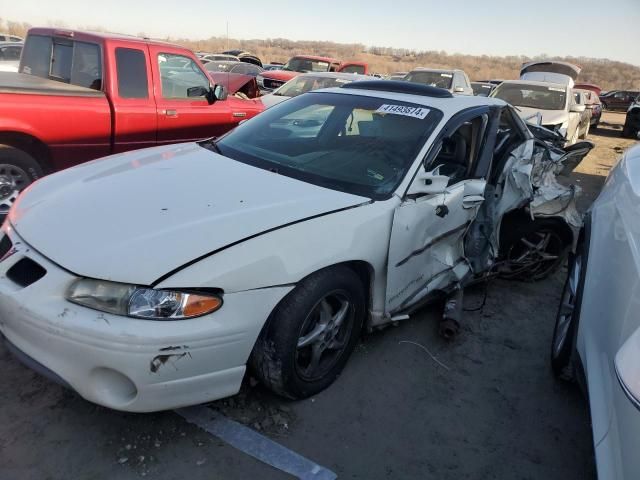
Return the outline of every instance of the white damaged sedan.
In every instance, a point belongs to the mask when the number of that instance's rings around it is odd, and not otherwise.
[[[498,270],[540,279],[559,264],[582,224],[573,202],[577,190],[556,183],[554,175],[589,152],[589,145],[563,150],[535,138],[509,105],[500,100],[480,97],[455,97],[440,89],[401,82],[370,81],[302,95],[271,109],[217,140],[159,147],[111,156],[46,177],[23,192],[9,213],[0,242],[0,330],[9,349],[27,364],[93,402],[124,411],[153,411],[200,403],[236,394],[248,365],[271,390],[291,398],[304,398],[326,388],[339,374],[363,331],[403,319],[435,294],[451,292]]]

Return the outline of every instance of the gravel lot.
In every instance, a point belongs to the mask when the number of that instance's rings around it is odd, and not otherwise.
[[[553,381],[548,360],[554,317],[564,271],[541,283],[518,283],[495,280],[488,285],[485,307],[466,315],[461,335],[452,343],[445,343],[436,332],[441,306],[433,305],[400,325],[365,337],[335,385],[317,397],[299,402],[286,402],[272,395],[250,380],[237,397],[212,403],[208,407],[249,426],[336,473],[340,479],[407,479],[412,478],[457,479],[595,479],[595,468],[587,405],[577,390]],[[0,479],[130,479],[143,477],[161,479],[285,479],[291,477],[251,458],[170,412],[144,415],[124,414],[93,405],[24,368],[0,345]],[[619,154],[633,142],[620,138],[623,114],[605,113],[602,126],[589,137],[598,145],[573,176],[584,191],[580,207],[587,208]],[[469,310],[482,304],[486,287],[478,286],[466,292],[465,305]]]

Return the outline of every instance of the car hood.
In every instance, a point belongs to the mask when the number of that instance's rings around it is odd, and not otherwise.
[[[535,115],[539,112],[542,116],[542,120],[541,124],[547,126],[565,123],[568,119],[568,112],[564,110],[542,110],[534,108],[524,107],[517,107],[518,115],[524,120],[534,124],[537,122]]]
[[[264,78],[265,78],[283,81],[287,81],[301,74],[300,72],[284,70],[268,70],[270,71],[265,71],[259,74]]]
[[[264,232],[319,215],[365,203],[369,199],[320,187],[238,162],[214,153],[195,143],[188,143],[129,152],[87,163],[44,178],[25,190],[10,212],[10,220],[17,232],[27,243],[54,262],[80,276],[144,285],[150,285],[165,274],[201,257]]]

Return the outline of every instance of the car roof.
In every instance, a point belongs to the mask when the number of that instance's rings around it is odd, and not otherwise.
[[[317,56],[301,54],[299,55],[295,55],[291,58],[302,58],[319,61],[322,61],[330,63],[339,63],[341,62],[337,59],[330,57]]]
[[[449,97],[439,98],[430,96],[365,89],[358,88],[357,83],[351,83],[348,88],[343,88],[339,87],[312,91],[307,94],[313,94],[317,92],[364,96],[374,97],[391,101],[399,101],[421,105],[427,107],[432,107],[441,110],[445,115],[450,116],[464,109],[480,106],[498,106],[500,107],[508,105],[504,101],[496,98],[465,95],[453,95]],[[387,82],[384,79],[380,82]]]
[[[120,40],[130,42],[162,46],[170,46],[176,48],[181,48],[185,50],[190,50],[187,48],[173,43],[147,38],[143,38],[131,35],[105,32],[100,32],[76,30],[60,28],[44,28],[39,27],[29,29],[28,34],[32,34],[63,37],[72,38],[78,40],[92,41],[96,43],[102,43],[106,40]]]
[[[361,75],[353,73],[333,72],[306,72],[308,73],[303,73],[293,78],[303,78],[307,77],[324,78],[328,78],[345,79],[357,81],[358,80],[369,80],[373,78],[373,77],[366,75]]]
[[[462,73],[464,71],[460,69],[442,69],[426,67],[417,67],[413,69],[408,73],[411,73],[419,71],[436,72],[449,73],[454,72],[458,72]]]
[[[515,84],[522,85],[543,86],[561,88],[565,90],[569,87],[564,84],[555,83],[551,82],[536,81],[530,80],[505,80],[501,84]]]

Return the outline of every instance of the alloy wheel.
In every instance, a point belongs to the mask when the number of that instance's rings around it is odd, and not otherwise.
[[[559,356],[567,340],[570,327],[573,321],[574,313],[576,309],[576,304],[579,282],[582,270],[582,256],[577,254],[572,264],[568,279],[565,285],[558,315],[552,353],[555,358]]]
[[[320,378],[328,372],[339,359],[349,340],[353,326],[354,316],[354,307],[346,291],[332,291],[318,301],[307,316],[303,324],[297,344],[295,363],[296,369],[301,378],[310,381]]]

